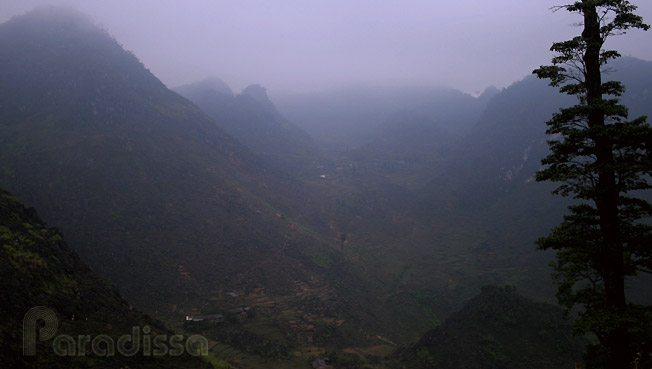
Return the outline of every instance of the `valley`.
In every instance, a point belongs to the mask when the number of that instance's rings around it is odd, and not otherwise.
[[[78,12],[48,5],[0,24],[0,112],[0,182],[2,206],[25,213],[18,201],[34,208],[49,227],[56,227],[72,250],[74,263],[64,269],[85,271],[78,277],[116,286],[124,302],[118,294],[87,286],[99,311],[110,325],[127,317],[132,326],[156,320],[158,329],[207,337],[211,355],[187,364],[196,368],[211,362],[215,368],[309,368],[314,361],[328,357],[334,368],[447,368],[468,359],[468,368],[488,360],[499,367],[517,368],[526,355],[537,356],[535,368],[564,363],[571,366],[581,355],[581,345],[569,333],[556,302],[549,264],[554,254],[536,250],[534,242],[558,224],[571,200],[551,195],[554,185],[533,180],[548,150],[545,123],[555,111],[573,102],[531,75],[503,89],[489,88],[477,97],[449,88],[361,88],[303,95],[274,93],[255,83],[238,93],[217,77],[169,89],[118,41]],[[622,98],[634,115],[652,115],[652,62],[628,57],[613,62],[614,77],[630,87]],[[11,298],[11,322],[19,322],[21,311],[36,303],[52,307],[62,317],[69,294],[31,292],[27,283],[19,305]],[[29,253],[8,255],[10,237],[3,236],[4,279],[19,270],[31,272]],[[642,282],[632,285],[632,294],[643,301],[652,301],[652,294]],[[452,340],[471,325],[503,331],[495,336],[489,330]],[[479,356],[447,357],[446,350],[465,356],[463,347],[481,347]],[[3,342],[14,342],[17,331],[3,326]],[[515,346],[512,335],[528,337],[523,346]],[[16,344],[5,355],[18,363]],[[222,316],[193,322],[189,316]],[[57,358],[47,358],[48,367],[58,366]],[[503,301],[518,307],[514,316]],[[91,367],[95,363],[79,361],[80,367]],[[43,266],[46,275],[56,262]],[[451,345],[440,351],[438,341]],[[74,297],[81,307],[84,294]],[[482,325],[495,320],[498,328]]]

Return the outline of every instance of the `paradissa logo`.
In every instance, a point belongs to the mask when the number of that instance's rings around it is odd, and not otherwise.
[[[133,356],[141,352],[143,356],[179,356],[186,352],[193,356],[208,355],[208,340],[200,335],[189,336],[185,343],[183,335],[162,335],[150,336],[151,328],[147,326],[143,327],[132,327],[131,335],[124,335],[119,337],[116,342],[112,337],[102,334],[92,337],[88,335],[78,335],[76,338],[68,335],[56,335],[59,321],[54,311],[46,307],[38,306],[30,309],[25,315],[23,321],[23,356],[35,356],[37,339],[42,342],[52,340],[52,348],[54,353],[59,356],[86,356],[89,352],[96,356],[105,357],[115,356],[116,352],[123,356]]]

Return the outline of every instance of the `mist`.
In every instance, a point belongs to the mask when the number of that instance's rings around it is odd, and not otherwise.
[[[42,4],[60,4],[72,6],[89,15],[137,57],[170,88],[214,75],[224,80],[237,92],[251,83],[259,83],[273,93],[318,91],[347,85],[396,84],[442,85],[476,95],[490,85],[505,87],[529,74],[531,70],[550,60],[549,47],[553,42],[568,39],[580,31],[572,25],[579,19],[563,11],[553,12],[550,7],[559,4],[557,0],[529,1],[520,0],[436,2],[421,0],[408,2],[363,0],[354,2],[338,0],[325,2],[244,0],[235,2],[200,0],[183,1],[163,0],[128,1],[70,0],[65,1],[5,0],[0,4],[0,23]],[[613,37],[609,42],[624,55],[652,60],[652,34],[634,31],[626,37]],[[652,18],[652,3],[637,2],[639,14],[649,22]]]
[[[652,33],[633,30],[624,37],[610,36],[607,47],[624,55],[602,65],[604,73],[586,73],[586,89],[556,88],[531,72],[551,60],[550,45],[579,35],[578,17],[550,9],[558,0],[462,0],[454,4],[428,1],[174,0],[0,0],[0,282],[0,313],[1,367],[95,367],[103,361],[113,366],[176,369],[223,367],[291,369],[302,368],[479,368],[576,368],[583,355],[598,365],[604,352],[631,352],[623,361],[652,368],[651,337],[650,318],[642,312],[652,306],[652,276],[645,276],[652,253],[647,210],[652,204],[649,139],[652,129],[640,116],[652,117]],[[155,342],[186,334],[186,356]],[[598,75],[627,87],[615,102],[619,84],[605,83],[601,91],[609,100],[592,99]],[[627,347],[586,346],[594,342],[570,335],[573,329]],[[58,337],[30,332],[38,320],[54,321]],[[639,14],[652,24],[652,2],[639,0]],[[59,338],[105,336],[106,340],[79,341],[79,348]],[[578,322],[563,311],[571,302],[584,313]],[[599,55],[589,53],[581,63],[600,63]],[[131,339],[127,354],[120,351],[123,336]],[[118,356],[107,348],[118,338]],[[32,343],[13,338],[32,334]],[[39,356],[26,357],[31,345]],[[570,44],[573,55],[585,51]],[[587,15],[598,5],[588,2]]]

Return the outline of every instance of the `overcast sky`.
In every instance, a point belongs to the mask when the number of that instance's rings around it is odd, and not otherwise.
[[[549,61],[551,43],[569,38],[581,31],[571,25],[580,19],[562,11],[554,13],[549,9],[561,0],[463,0],[447,1],[425,0],[110,0],[0,0],[0,23],[44,3],[73,5],[89,15],[106,29],[127,49],[133,51],[154,74],[170,87],[192,82],[208,75],[219,76],[237,92],[250,83],[260,83],[272,93],[284,91],[312,91],[359,83],[418,83],[447,85],[472,93],[491,85],[504,87],[524,77],[534,68]],[[652,32],[634,31],[614,39],[609,46],[618,48],[624,54],[652,61]],[[652,0],[633,0],[639,7],[638,12],[648,23],[652,22]]]

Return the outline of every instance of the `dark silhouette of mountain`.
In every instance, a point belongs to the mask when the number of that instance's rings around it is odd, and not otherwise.
[[[584,342],[570,336],[571,326],[564,318],[561,308],[545,303],[536,303],[521,296],[514,287],[500,287],[488,286],[483,288],[480,294],[472,299],[458,312],[449,317],[442,325],[427,332],[418,343],[405,352],[403,356],[408,368],[436,368],[441,369],[474,368],[499,368],[503,369],[530,368],[536,369],[574,367],[575,363],[581,362]]]
[[[316,144],[308,134],[282,116],[268,97],[265,88],[259,85],[251,85],[244,89],[241,94],[235,96],[227,91],[222,84],[211,84],[209,79],[197,83],[179,87],[175,90],[193,102],[216,121],[220,127],[259,156],[266,160],[271,165],[295,175],[309,166],[318,159],[319,153]]]
[[[2,319],[0,323],[0,367],[5,368],[60,368],[64,367],[87,368],[106,367],[173,368],[208,368],[212,366],[187,352],[180,356],[164,354],[162,350],[154,352],[151,345],[147,349],[146,336],[152,343],[157,335],[172,337],[172,333],[159,322],[142,313],[135,310],[120,296],[115,288],[105,282],[92,272],[67,245],[59,232],[43,223],[34,209],[25,207],[7,192],[0,190],[0,280],[2,280],[0,312]],[[133,335],[134,326],[142,337],[133,341],[139,348],[134,356],[124,356],[117,345],[120,336]],[[74,338],[74,353],[62,355],[54,350],[55,337],[63,335]],[[104,350],[113,350],[114,355],[108,357],[91,346],[91,341],[100,335],[111,338],[98,347]],[[55,319],[45,319],[42,308],[35,316],[27,313],[34,307],[45,307]],[[33,338],[34,350],[31,354],[24,353],[26,339]],[[44,331],[37,331],[37,319],[53,331],[48,337]],[[89,342],[83,346],[78,345],[79,335],[89,335]],[[33,332],[25,331],[24,321],[34,321]],[[168,338],[160,341],[168,350],[173,349]],[[188,335],[181,342],[185,344]]]

